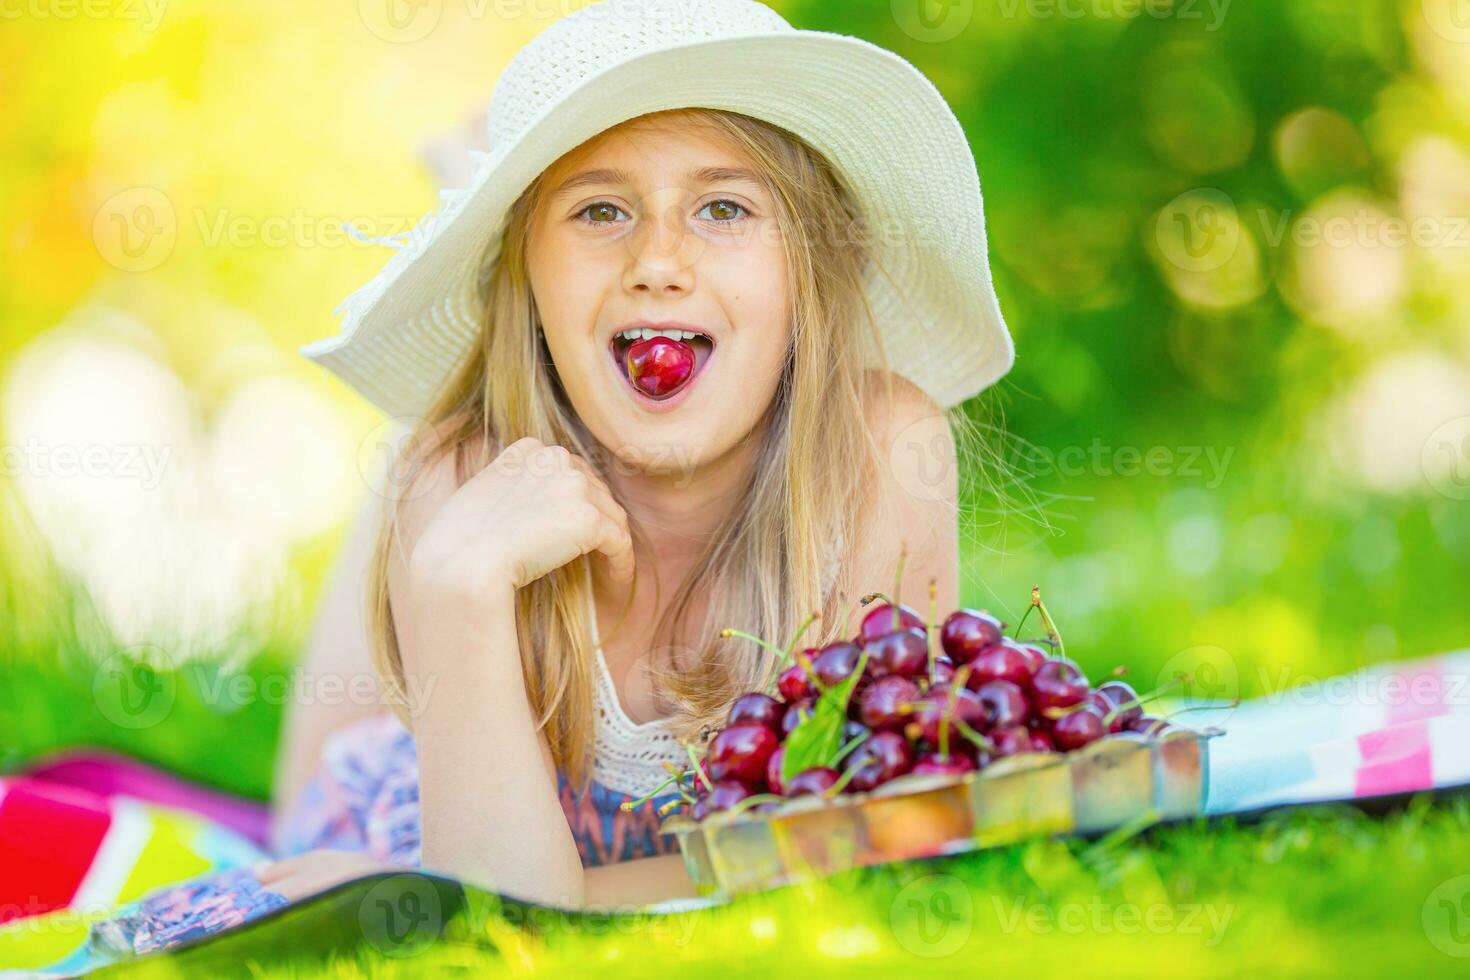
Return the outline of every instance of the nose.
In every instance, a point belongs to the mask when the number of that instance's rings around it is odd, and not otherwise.
[[[693,233],[685,220],[687,194],[681,187],[649,194],[641,203],[642,216],[632,234],[627,237],[628,259],[624,275],[624,288],[631,292],[688,292],[693,288],[696,266],[705,244],[701,236]]]

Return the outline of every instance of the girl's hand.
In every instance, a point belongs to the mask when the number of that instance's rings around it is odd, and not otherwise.
[[[317,850],[278,861],[262,862],[253,869],[256,877],[264,886],[282,895],[292,902],[321,893],[343,882],[381,871],[408,870],[381,862],[364,853],[335,850]]]
[[[598,551],[607,560],[614,581],[626,582],[632,579],[634,559],[626,515],[589,463],[565,448],[525,437],[506,447],[491,463],[456,490],[439,507],[411,549],[410,574],[416,602],[445,600],[455,605],[475,601],[496,590],[513,592],[582,555]]]

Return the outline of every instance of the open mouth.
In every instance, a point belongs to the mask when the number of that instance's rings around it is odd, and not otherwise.
[[[692,385],[712,355],[714,343],[710,337],[699,332],[684,330],[655,330],[644,328],[620,332],[610,339],[610,353],[624,379],[637,394],[652,401],[662,401],[672,397]]]

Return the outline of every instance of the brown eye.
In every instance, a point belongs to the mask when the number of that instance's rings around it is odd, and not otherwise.
[[[616,223],[616,215],[621,211],[616,205],[606,202],[597,202],[588,206],[578,213],[578,217],[588,223]]]
[[[710,203],[703,209],[709,211],[713,219],[719,222],[729,222],[735,220],[739,217],[738,212],[746,212],[745,208],[736,202],[725,200],[718,200]]]

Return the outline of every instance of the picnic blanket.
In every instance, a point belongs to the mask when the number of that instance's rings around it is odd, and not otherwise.
[[[341,898],[354,890],[345,886],[289,908],[285,898],[260,885],[248,868],[267,855],[264,806],[209,791],[130,760],[91,753],[72,755],[0,781],[0,977],[8,970],[33,971],[27,975],[73,975],[128,955],[196,949],[201,939],[232,935],[248,922],[279,929],[312,920],[311,904],[360,910],[368,906]],[[1328,800],[1360,803],[1470,784],[1470,650],[1420,660],[1382,664],[1319,683],[1283,690],[1234,706],[1175,702],[1192,710],[1179,720],[1226,729],[1210,743],[1205,810],[1211,817]],[[378,875],[353,886],[407,889],[417,905],[428,899],[427,887],[441,904],[463,899],[452,879],[401,875],[384,884]],[[645,911],[675,911],[712,903],[701,901],[653,906]],[[302,935],[324,935],[320,921]],[[524,907],[511,898],[495,896],[509,907]]]

